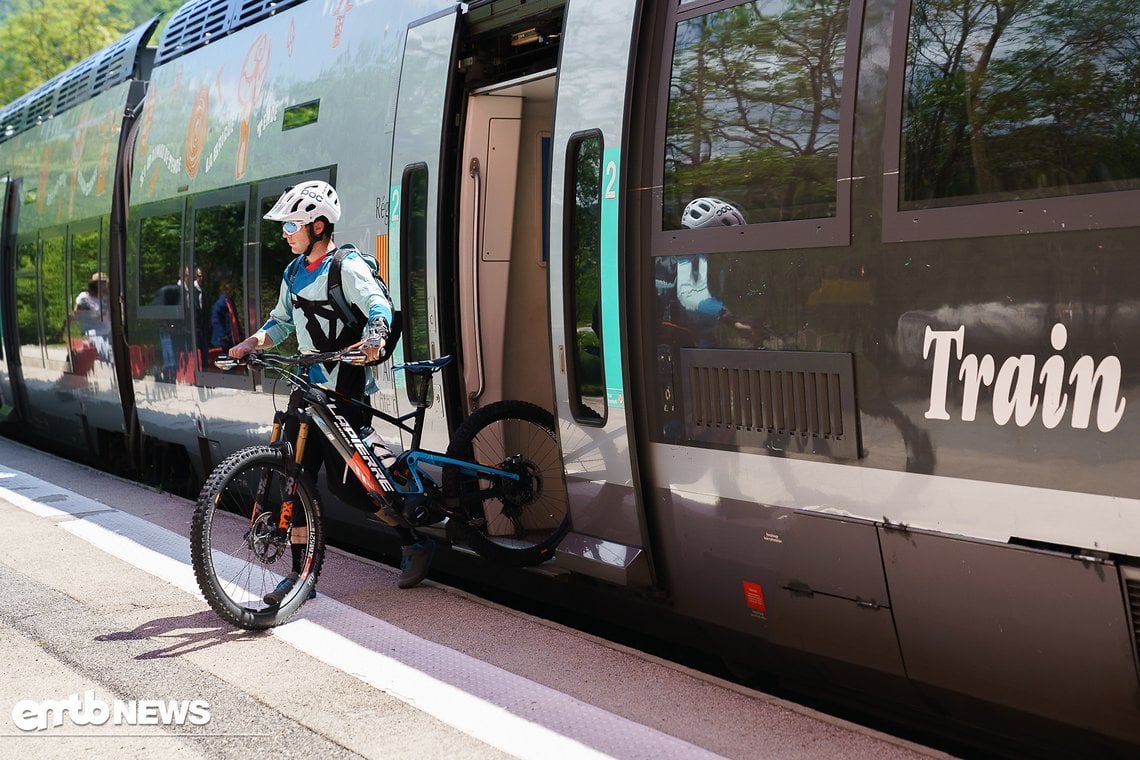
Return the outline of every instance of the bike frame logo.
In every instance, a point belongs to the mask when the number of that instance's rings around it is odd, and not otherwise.
[[[74,693],[61,700],[22,700],[16,703],[11,712],[12,721],[21,732],[42,732],[63,726],[65,720],[76,726],[128,725],[133,726],[205,726],[211,719],[209,702],[203,699],[185,700],[125,700],[115,699],[110,702],[96,697],[94,690],[87,690],[82,694]]]

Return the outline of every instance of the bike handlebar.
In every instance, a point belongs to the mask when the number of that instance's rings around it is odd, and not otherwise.
[[[251,351],[240,358],[222,357],[215,360],[215,366],[223,370],[231,370],[243,365],[272,368],[309,366],[314,364],[338,361],[356,365],[363,365],[369,360],[360,346],[353,346],[345,349],[327,352],[311,353],[301,353],[289,356],[262,351]],[[404,369],[413,372],[435,372],[451,363],[453,356],[447,355],[442,357],[416,362],[410,362],[394,365],[393,370]]]

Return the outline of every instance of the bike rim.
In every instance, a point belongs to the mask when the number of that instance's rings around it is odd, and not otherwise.
[[[280,518],[282,507],[287,502],[285,485],[288,480],[282,465],[269,463],[257,463],[241,469],[228,479],[214,496],[214,506],[207,535],[210,560],[217,590],[232,607],[253,612],[272,612],[288,605],[302,593],[308,593],[307,581],[312,572],[315,532],[310,531],[301,554],[301,571],[292,588],[278,602],[265,600],[292,571],[291,529],[282,529]],[[308,500],[299,493],[293,499],[292,519],[286,525],[314,524]]]

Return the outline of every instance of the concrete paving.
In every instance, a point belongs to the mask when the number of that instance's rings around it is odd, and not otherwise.
[[[430,581],[413,590],[397,590],[394,569],[335,550],[329,551],[318,595],[287,625],[262,634],[236,630],[216,617],[196,591],[189,564],[187,539],[192,503],[0,439],[0,516],[7,538],[0,565],[0,757],[40,758],[69,757],[245,757],[261,752],[284,757],[468,758],[537,757],[699,758],[942,757],[938,753],[482,600]],[[98,719],[100,706],[120,710],[121,721]],[[29,730],[29,722],[46,715],[60,724]],[[182,709],[197,720],[162,720]],[[72,699],[83,711],[48,705]]]

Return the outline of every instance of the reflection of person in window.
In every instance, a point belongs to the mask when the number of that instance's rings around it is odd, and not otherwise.
[[[716,327],[723,322],[743,331],[751,331],[751,326],[737,319],[721,299],[713,295],[709,287],[708,258],[704,253],[658,259],[655,269],[656,286],[660,304],[666,311],[661,312],[663,321],[671,321],[688,330],[695,345],[699,347],[716,346]],[[682,224],[688,229],[703,229],[715,227],[740,225],[746,223],[740,211],[733,205],[717,198],[700,197],[687,204],[682,216]],[[672,309],[674,303],[681,308]]]
[[[211,335],[209,344],[211,349],[223,349],[219,352],[211,352],[222,356],[234,345],[242,339],[241,329],[237,314],[237,310],[231,297],[232,285],[229,278],[223,276],[219,282],[219,295],[212,305],[210,322],[211,328]]]
[[[107,313],[108,303],[107,276],[101,272],[92,273],[86,289],[78,294],[75,299],[71,331],[73,356],[73,372],[84,374],[95,356],[104,361],[110,361],[110,346],[108,338],[110,333],[109,315]],[[79,358],[81,354],[88,356],[86,361]]]

